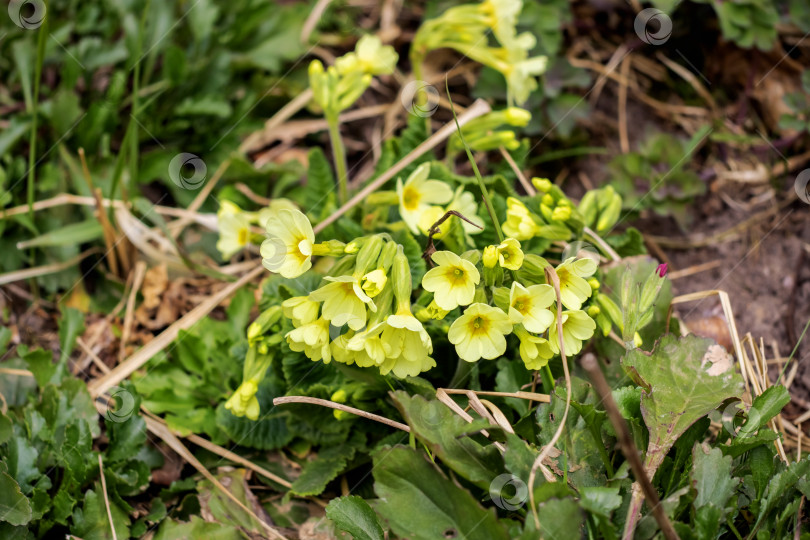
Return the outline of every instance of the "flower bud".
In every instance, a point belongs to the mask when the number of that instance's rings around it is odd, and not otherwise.
[[[587,281],[592,290],[595,291],[599,289],[601,285],[600,284],[600,283],[596,278],[592,277],[587,280]]]
[[[531,113],[524,109],[517,107],[508,107],[504,112],[505,121],[512,126],[525,127],[531,121]]]
[[[412,290],[412,278],[408,260],[401,245],[397,245],[397,250],[392,267],[392,273],[394,293],[398,305],[410,305],[411,294]]]
[[[568,220],[571,216],[571,209],[566,206],[559,206],[553,210],[552,215],[552,221],[564,221]]]
[[[383,246],[383,239],[378,235],[374,235],[367,240],[359,251],[355,263],[355,275],[363,275],[373,265],[375,265]]]
[[[542,204],[550,208],[551,208],[555,206],[555,201],[552,195],[548,193],[547,193],[542,197],[541,201],[541,205]]]
[[[534,177],[531,181],[534,186],[539,192],[543,193],[547,193],[551,188],[552,184],[550,180],[546,178],[542,178]],[[553,199],[552,202],[553,205]]]
[[[485,268],[494,268],[498,263],[498,254],[497,247],[493,245],[489,245],[484,248],[482,261]]]

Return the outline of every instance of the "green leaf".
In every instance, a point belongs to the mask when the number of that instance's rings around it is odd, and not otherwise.
[[[769,484],[764,498],[761,503],[760,510],[756,524],[756,528],[760,525],[762,521],[771,509],[775,508],[777,504],[783,497],[790,496],[793,488],[800,480],[805,479],[810,475],[810,455],[808,455],[801,461],[792,463],[784,470],[773,476]]]
[[[450,480],[437,468],[429,463],[419,452],[404,446],[382,447],[373,453],[373,475],[375,480],[374,489],[379,499],[376,509],[387,521],[397,535],[414,540],[434,540],[438,538],[463,538],[467,540],[506,540],[508,535],[503,524],[499,522],[493,509],[484,510],[467,490],[460,488]]]
[[[339,529],[352,535],[355,540],[381,540],[385,538],[383,529],[376,514],[364,499],[358,496],[350,495],[333,499],[326,508],[326,516],[334,522]]]
[[[103,229],[100,223],[97,219],[91,219],[82,222],[66,225],[55,230],[38,236],[29,240],[20,243],[20,248],[37,247],[52,247],[73,246],[97,240],[103,236]]]
[[[29,499],[22,493],[19,485],[10,475],[5,472],[0,472],[0,521],[4,521],[16,526],[25,525],[32,519],[32,510]]]
[[[592,486],[580,488],[580,505],[589,512],[610,520],[611,513],[621,506],[622,499],[619,493],[619,487]]]
[[[438,400],[427,400],[420,396],[409,396],[404,390],[393,393],[395,404],[412,430],[413,434],[429,448],[434,454],[459,475],[486,490],[492,481],[503,469],[502,459],[493,445],[482,446],[470,437],[458,437],[459,434],[469,431],[470,425]]]
[[[176,521],[172,519],[163,520],[153,540],[165,540],[192,539],[203,538],[207,540],[244,540],[245,536],[240,531],[237,527],[216,522],[207,522],[197,515],[192,515],[189,522]]]
[[[641,411],[650,435],[645,461],[648,473],[651,477],[673,444],[693,423],[713,410],[729,398],[740,398],[743,391],[743,379],[736,373],[732,359],[724,349],[711,340],[691,335],[676,338],[672,335],[666,335],[656,343],[654,351],[650,355],[638,350],[630,350],[622,360],[622,365],[632,379],[642,388]]]
[[[741,427],[734,442],[742,442],[753,435],[772,418],[779,414],[783,407],[790,402],[790,395],[785,387],[781,385],[776,385],[770,387],[755,398],[748,413],[746,422]]]
[[[16,435],[8,444],[5,460],[7,471],[16,481],[19,485],[23,493],[31,493],[33,487],[32,482],[40,476],[40,472],[37,466],[37,460],[39,453],[33,445],[26,439]]]
[[[38,386],[41,388],[45,387],[49,382],[53,382],[54,377],[59,366],[53,362],[53,355],[51,351],[47,351],[40,349],[35,349],[20,357],[28,364],[28,368],[33,374]]]
[[[259,386],[257,396],[260,406],[260,414],[258,420],[253,421],[245,417],[236,417],[228,410],[224,408],[224,400],[216,409],[216,422],[219,427],[224,430],[228,437],[238,445],[265,450],[280,448],[290,442],[292,435],[288,429],[286,419],[287,414],[280,408],[275,408],[272,402],[273,398],[285,395],[281,385],[273,376],[268,375]]]
[[[59,328],[60,346],[61,350],[59,362],[64,365],[75,347],[76,339],[83,333],[85,328],[84,321],[84,314],[76,309],[62,307]]]
[[[540,522],[541,537],[550,540],[569,538],[580,538],[582,534],[582,527],[584,520],[584,515],[578,504],[572,499],[568,498],[562,499],[553,498],[538,505],[538,515]]]
[[[232,525],[242,528],[246,531],[257,535],[264,532],[263,525],[218,489],[208,480],[203,480],[198,485],[199,499],[202,515],[209,515],[216,521],[228,525]],[[234,469],[217,475],[217,477],[230,493],[246,507],[256,510],[258,505],[256,497],[250,489],[247,483],[247,469]]]
[[[89,490],[85,493],[82,508],[75,508],[73,515],[73,525],[70,530],[71,534],[86,540],[112,540],[113,537],[108,516],[106,503],[98,484],[95,489]],[[112,515],[112,520],[117,538],[128,538],[130,534],[129,527],[129,516],[110,500],[110,511]]]
[[[305,465],[300,475],[292,484],[291,493],[301,496],[309,496],[320,495],[329,483],[339,475],[353,458],[357,450],[357,445],[349,442],[334,446],[330,446],[320,451],[316,458]]]
[[[693,451],[693,467],[690,473],[692,484],[697,493],[694,504],[697,509],[710,504],[722,510],[729,498],[733,495],[739,480],[732,475],[732,457],[724,456],[721,450],[716,448],[710,449],[700,444],[695,444]]]
[[[331,166],[320,147],[313,147],[308,154],[308,159],[309,167],[307,173],[306,188],[302,207],[306,213],[311,212],[318,216],[323,215],[321,211],[333,207],[335,198],[334,194],[336,183]]]

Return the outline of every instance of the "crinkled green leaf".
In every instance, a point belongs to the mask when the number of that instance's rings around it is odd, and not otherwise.
[[[82,507],[74,509],[73,518],[73,525],[70,529],[70,533],[85,540],[112,540],[113,536],[107,512],[107,507],[100,486],[97,485],[95,489],[88,490],[85,494]],[[130,517],[110,500],[110,510],[117,538],[128,538],[130,533],[129,529]]]
[[[743,380],[735,370],[733,361],[724,349],[711,340],[694,336],[677,337],[667,334],[658,341],[653,352],[649,355],[640,350],[630,350],[622,360],[622,365],[632,379],[642,388],[641,411],[650,435],[645,461],[649,474],[655,471],[673,444],[693,423],[719,406],[727,399],[741,397],[743,389]]]
[[[321,450],[313,460],[305,464],[299,476],[293,483],[290,492],[302,496],[320,495],[329,483],[339,475],[353,458],[358,448],[356,443],[348,442],[335,446],[328,446]]]
[[[382,447],[373,453],[373,475],[375,480],[374,489],[379,499],[376,508],[397,535],[414,540],[435,540],[439,538],[463,538],[467,540],[506,540],[508,536],[504,525],[499,522],[493,509],[484,510],[467,490],[460,488],[445,476],[439,469],[428,462],[420,452],[404,446]]]
[[[429,448],[438,458],[459,475],[482,488],[487,489],[492,480],[502,471],[503,465],[500,455],[495,447],[491,445],[483,446],[469,437],[457,437],[461,433],[469,429],[469,424],[453,412],[444,404],[436,400],[427,400],[420,396],[410,396],[401,390],[394,393],[395,403],[412,430],[413,434]]]
[[[332,499],[326,508],[326,515],[341,530],[351,534],[354,540],[383,540],[385,537],[383,529],[376,514],[366,501],[360,497],[352,495]]]
[[[709,449],[699,444],[695,444],[693,452],[693,466],[690,473],[692,484],[697,493],[694,504],[697,509],[707,505],[712,505],[722,510],[733,493],[740,480],[732,476],[732,458],[724,455],[718,448]]]
[[[5,472],[0,472],[0,521],[4,521],[14,526],[25,525],[32,519],[32,508],[29,500],[21,491],[19,484],[10,475]]]

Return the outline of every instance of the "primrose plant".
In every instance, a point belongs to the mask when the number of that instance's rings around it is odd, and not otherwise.
[[[551,240],[568,241],[583,222],[575,205],[547,179],[532,179],[540,194],[531,198],[508,197],[504,222],[486,222],[479,214],[472,193],[460,187],[454,190],[445,181],[430,178],[430,162],[419,165],[405,181],[397,180],[397,191],[379,198],[378,204],[394,206],[400,220],[385,225],[388,229],[355,238],[346,243],[334,239],[318,242],[308,217],[289,202],[277,202],[272,209],[264,211],[266,236],[260,247],[264,267],[292,281],[306,276],[313,285],[308,294],[293,296],[265,310],[248,329],[248,350],[243,372],[243,383],[225,405],[234,415],[257,419],[259,412],[257,389],[274,358],[288,351],[301,353],[312,361],[350,365],[399,378],[415,377],[438,366],[433,354],[435,341],[448,342],[455,350],[459,367],[506,356],[511,349],[529,371],[539,371],[544,381],[553,382],[548,364],[555,355],[577,355],[599,326],[604,334],[630,325],[623,320],[622,310],[606,296],[598,293],[598,258],[567,256],[554,264],[539,254],[524,251],[524,246],[551,246]],[[428,249],[422,254],[431,267],[415,283],[406,247],[393,238],[402,228],[426,236]],[[466,227],[464,242],[451,249],[436,249],[432,244],[450,216]],[[498,239],[495,243],[476,242],[478,232],[493,227]],[[484,189],[486,208],[491,208],[490,194]],[[240,219],[248,223],[252,214],[244,212]],[[233,220],[227,213],[221,219]],[[221,236],[234,236],[226,230]]]

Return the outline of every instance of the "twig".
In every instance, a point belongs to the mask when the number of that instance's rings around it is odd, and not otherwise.
[[[404,157],[392,167],[370,183],[332,214],[313,228],[316,234],[332,224],[344,214],[363,201],[372,193],[398,174],[422,155],[431,150],[447,139],[456,129],[455,123],[448,123]],[[463,125],[471,120],[491,111],[490,106],[484,101],[479,99],[466,111],[458,119],[459,125]]]
[[[529,196],[533,196],[537,193],[534,187],[525,176],[507,150],[503,146],[499,146],[499,150],[502,156],[512,169],[524,189]]]
[[[528,482],[531,506],[535,524],[539,529],[540,523],[537,508],[534,498],[534,484],[537,468],[539,468],[543,461],[549,454],[561,436],[569,413],[572,387],[564,346],[562,322],[562,307],[560,285],[558,275],[553,267],[547,266],[545,269],[546,281],[553,285],[556,294],[557,310],[557,314],[556,321],[560,353],[566,384],[566,403],[563,415],[561,419],[558,427],[552,438],[536,458],[531,469]]]
[[[303,396],[285,396],[273,399],[273,405],[279,405],[293,403],[304,403],[318,405],[339,410],[379,422],[406,432],[410,432],[410,427],[406,425],[375,414],[328,400]]]
[[[89,383],[88,389],[93,397],[98,396],[130,375],[176,339],[180,331],[191,327],[207,315],[220,303],[254,279],[266,271],[262,265],[258,266],[234,282],[213,294],[171,325],[159,335],[144,346],[106,375]]]
[[[56,263],[0,274],[0,285],[42,276],[60,272],[69,268],[73,268],[81,261],[88,256],[99,251],[99,248],[90,248],[79,255],[61,263]]]
[[[593,230],[586,226],[583,228],[583,232],[592,238],[605,252],[612,260],[616,261],[621,260],[621,256],[603,239]]]
[[[449,210],[431,226],[428,231],[428,238],[426,246],[422,254],[422,257],[431,268],[433,267],[432,256],[436,251],[433,241],[433,236],[441,232],[439,226],[452,216],[455,216],[476,227],[483,230],[483,228],[470,220],[457,211]]]
[[[103,495],[105,503],[106,511],[109,522],[111,528],[113,540],[117,540],[117,536],[111,511],[110,504],[108,496],[106,484],[106,480],[104,475],[102,457],[101,452],[98,455],[98,460],[100,477],[102,488]]]
[[[652,512],[664,535],[669,540],[677,540],[678,536],[660,503],[659,497],[646,474],[637,449],[631,436],[626,423],[618,409],[612,395],[611,390],[599,366],[595,356],[591,353],[586,353],[581,362],[583,369],[587,372],[592,383],[618,436],[618,441],[622,451],[629,463],[636,480],[640,485],[649,504],[652,508]],[[625,528],[623,539],[632,539],[633,528],[629,529]],[[633,526],[628,520],[628,525]]]

